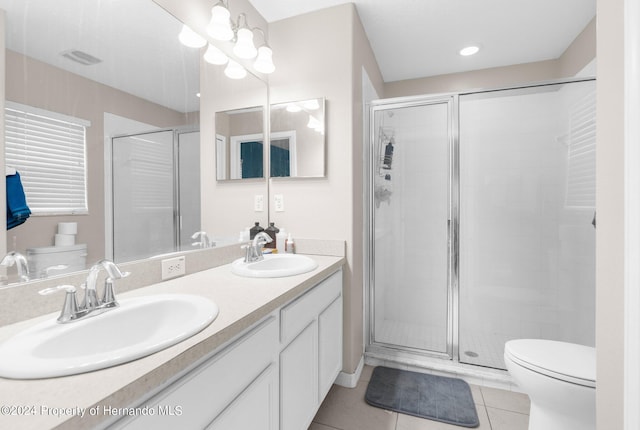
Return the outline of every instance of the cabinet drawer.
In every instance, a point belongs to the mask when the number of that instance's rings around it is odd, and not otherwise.
[[[126,423],[125,429],[149,429],[204,428],[241,393],[272,363],[276,362],[278,351],[278,322],[276,316],[270,316],[267,320],[198,367],[181,378],[144,404],[154,410],[170,407],[180,407],[180,414],[176,416],[167,416],[160,414],[139,417]]]
[[[301,331],[341,294],[342,286],[342,271],[340,270],[286,306],[281,311],[281,342],[284,346],[297,336]]]

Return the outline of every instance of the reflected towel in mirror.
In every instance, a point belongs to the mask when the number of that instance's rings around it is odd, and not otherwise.
[[[16,170],[15,174],[6,176],[6,190],[7,212],[7,230],[8,230],[24,223],[31,213],[30,209],[27,205],[26,199],[19,173]]]

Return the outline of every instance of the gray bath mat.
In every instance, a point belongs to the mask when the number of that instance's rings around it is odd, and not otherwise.
[[[461,379],[444,377],[384,367],[375,367],[364,398],[370,405],[419,417],[465,427],[479,427],[479,422],[477,413],[470,389],[467,383]]]

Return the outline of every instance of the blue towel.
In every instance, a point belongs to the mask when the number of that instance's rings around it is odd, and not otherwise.
[[[6,175],[6,189],[7,211],[7,230],[8,230],[24,223],[31,213],[26,201],[24,190],[21,182],[19,173],[17,171],[15,175]]]

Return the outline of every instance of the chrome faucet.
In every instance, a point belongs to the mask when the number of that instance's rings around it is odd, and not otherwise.
[[[246,250],[244,262],[246,263],[258,261],[264,259],[264,257],[261,250],[264,244],[274,241],[267,233],[263,232],[258,232],[255,236],[253,240],[247,244],[241,247]]]
[[[199,238],[200,240],[197,242],[192,243],[192,246],[196,246],[202,248],[207,248],[212,247],[216,243],[212,243],[209,237],[206,232],[202,231],[198,231],[191,236],[191,239],[195,239]]]
[[[65,285],[45,289],[38,292],[42,295],[48,295],[63,290],[66,292],[63,308],[60,315],[57,320],[61,323],[66,323],[75,321],[85,317],[97,315],[118,306],[115,296],[113,286],[114,281],[128,276],[130,272],[122,272],[114,262],[107,260],[102,260],[92,266],[85,282],[81,285],[85,290],[84,300],[81,305],[78,305],[75,286]],[[97,279],[101,269],[106,270],[108,277],[105,279],[103,297],[99,300],[97,293]]]
[[[29,271],[28,267],[27,260],[24,255],[15,251],[11,251],[5,255],[5,256],[0,262],[0,266],[10,267],[11,266],[16,265],[18,275],[21,281],[29,281]]]

